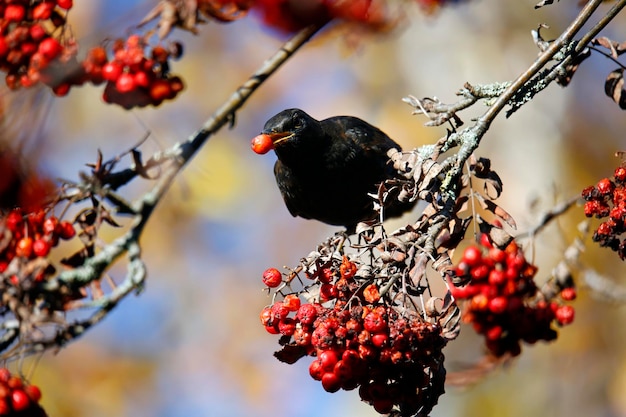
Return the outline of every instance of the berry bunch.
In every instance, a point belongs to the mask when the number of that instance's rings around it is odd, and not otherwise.
[[[0,416],[15,417],[46,417],[45,411],[40,407],[39,402],[41,398],[41,391],[37,386],[27,384],[19,377],[11,374],[9,370],[5,368],[0,368]]]
[[[624,260],[626,257],[626,238],[622,238],[622,234],[626,233],[626,164],[623,164],[615,169],[614,175],[612,179],[607,178],[601,179],[596,185],[585,188],[582,192],[582,196],[586,201],[584,208],[584,212],[587,217],[606,218],[595,231],[592,239],[603,247],[607,247],[618,253],[620,259]]]
[[[0,70],[6,73],[5,81],[9,88],[29,87],[41,82],[53,88],[55,93],[63,96],[63,91],[57,92],[56,88],[60,83],[60,79],[73,68],[74,59],[76,52],[76,45],[70,40],[66,42],[52,35],[54,30],[65,25],[67,12],[73,5],[71,0],[5,0],[0,2]]]
[[[558,297],[551,297],[541,292],[533,280],[538,269],[526,260],[520,247],[513,241],[503,250],[494,247],[486,235],[481,235],[480,246],[469,246],[464,250],[463,255],[453,272],[459,277],[466,277],[470,281],[465,287],[456,287],[450,283],[451,294],[458,300],[468,300],[465,304],[464,320],[472,325],[477,333],[484,335],[487,347],[492,354],[499,356],[509,353],[514,356],[521,352],[520,342],[534,343],[540,340],[549,341],[557,338],[557,332],[552,326],[553,322],[562,325],[570,324],[574,318],[574,309],[568,305],[562,305],[561,300],[568,301],[574,299],[576,295],[574,287],[561,288]]]
[[[37,258],[46,258],[52,247],[56,246],[60,239],[71,239],[76,233],[72,224],[67,221],[61,221],[56,217],[51,215],[47,216],[45,210],[41,210],[25,215],[20,209],[16,209],[0,218],[0,236],[4,244],[0,251],[0,276],[7,280],[12,285],[18,285],[27,280],[35,282],[43,281],[47,276],[54,272],[49,265],[41,265],[41,267],[25,267],[29,262]]]
[[[157,106],[165,100],[172,99],[184,88],[181,78],[169,75],[169,60],[180,56],[182,49],[179,43],[168,49],[159,45],[147,51],[147,43],[137,35],[131,35],[125,41],[120,39],[113,42],[113,59],[109,61],[104,47],[93,47],[81,63],[76,58],[78,46],[74,39],[62,39],[52,33],[62,33],[56,29],[65,25],[67,13],[73,6],[72,0],[0,0],[0,71],[6,72],[6,84],[12,89],[32,86],[42,83],[50,87],[57,96],[66,96],[71,88],[89,82],[96,85],[107,82],[103,96],[106,102],[118,104],[128,109],[134,107]]]
[[[184,86],[180,77],[169,75],[169,58],[179,58],[182,52],[182,46],[176,42],[170,49],[158,45],[149,50],[147,43],[138,35],[132,35],[125,40],[119,39],[113,42],[113,59],[108,61],[100,48],[95,48],[90,55],[90,59],[83,64],[88,75],[107,82],[103,96],[105,102],[118,104],[127,109],[135,107],[144,107],[148,105],[158,106],[165,100],[173,99],[183,90]]]
[[[319,292],[316,302],[302,303],[298,293],[291,293],[261,311],[261,322],[269,333],[282,335],[281,344],[285,347],[276,354],[278,358],[291,363],[306,355],[315,357],[309,367],[310,376],[319,381],[327,392],[358,389],[361,399],[374,407],[377,412],[385,414],[395,410],[404,416],[414,415],[420,410],[430,410],[442,392],[445,375],[442,349],[447,341],[442,337],[440,324],[430,322],[417,313],[387,301],[380,293],[378,286],[373,283],[366,286],[356,277],[357,267],[344,256],[342,263],[323,266],[310,276]],[[270,268],[264,275],[264,283],[277,287],[276,269]]]

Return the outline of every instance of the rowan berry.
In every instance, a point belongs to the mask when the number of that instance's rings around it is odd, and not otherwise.
[[[31,399],[25,391],[21,389],[14,389],[11,394],[11,405],[14,411],[19,412],[25,411],[30,407],[31,403]]]
[[[275,268],[269,268],[264,271],[262,278],[263,283],[270,288],[274,288],[279,286],[282,282],[282,274]]]
[[[260,154],[265,154],[270,151],[273,147],[273,143],[272,139],[269,135],[265,134],[260,134],[253,138],[251,144],[251,148],[255,153]]]
[[[574,320],[575,312],[572,306],[566,305],[558,307],[555,313],[555,317],[559,324],[564,325],[571,324]]]

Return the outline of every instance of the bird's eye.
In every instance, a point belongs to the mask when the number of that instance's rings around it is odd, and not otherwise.
[[[297,124],[293,127],[296,129],[300,129],[304,126],[300,123]]]

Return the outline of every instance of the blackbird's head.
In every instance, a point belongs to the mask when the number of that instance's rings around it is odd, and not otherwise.
[[[319,121],[313,118],[303,111],[299,109],[288,109],[282,111],[271,118],[265,123],[262,133],[269,136],[272,140],[274,149],[279,157],[286,156],[290,154],[310,152],[321,145],[325,137],[322,127]]]

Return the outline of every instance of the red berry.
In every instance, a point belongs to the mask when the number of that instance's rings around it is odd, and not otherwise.
[[[575,311],[573,307],[568,305],[564,305],[557,308],[555,315],[556,319],[560,325],[567,325],[572,323],[574,319],[575,315]]]
[[[145,71],[139,71],[134,74],[134,80],[137,85],[138,86],[144,88],[148,87],[150,84],[150,79],[148,75]]]
[[[171,97],[172,92],[172,88],[169,82],[165,79],[156,79],[152,84],[149,91],[150,97],[155,103],[159,103]]]
[[[282,274],[275,268],[269,268],[264,271],[262,279],[263,283],[268,287],[273,288],[278,287],[282,282]]]
[[[276,320],[282,320],[286,318],[289,314],[289,310],[280,302],[277,302],[271,306],[271,311],[273,315],[273,319]]]
[[[371,336],[371,341],[373,345],[379,348],[386,346],[389,338],[387,334],[385,333],[376,333]]]
[[[476,266],[481,263],[482,259],[482,252],[478,247],[474,246],[470,246],[465,249],[463,253],[462,262],[464,262],[471,267]]]
[[[15,250],[16,257],[17,256],[28,258],[32,255],[33,245],[33,239],[29,237],[24,237],[18,241]]]
[[[320,291],[319,295],[321,301],[325,302],[336,298],[338,292],[336,286],[332,284],[322,284],[320,287]]]
[[[625,166],[621,166],[617,168],[616,167],[614,174],[616,181],[621,182],[621,183],[626,182],[626,168]]]
[[[491,341],[495,341],[500,339],[503,333],[503,330],[501,326],[495,325],[491,327],[485,332],[486,339]]]
[[[102,68],[102,77],[106,80],[114,82],[118,79],[123,72],[123,67],[121,64],[114,62],[107,62]]]
[[[50,18],[55,5],[53,2],[48,1],[44,1],[33,8],[32,14],[33,20],[46,20]]]
[[[329,283],[333,280],[334,276],[334,271],[330,268],[323,268],[319,274],[318,279],[323,283]]]
[[[612,181],[607,178],[604,178],[597,183],[596,187],[601,195],[606,195],[610,193],[614,190],[614,185]]]
[[[1,383],[5,383],[10,379],[11,375],[10,371],[6,368],[0,368],[0,381]]]
[[[280,333],[280,332],[277,325],[267,325],[266,324],[265,329],[269,334],[273,334],[276,335]]]
[[[394,404],[392,400],[387,398],[378,398],[373,401],[372,405],[376,411],[380,414],[388,414],[392,411],[393,407]]]
[[[488,307],[491,312],[495,314],[499,314],[503,313],[507,310],[508,304],[507,298],[503,296],[499,296],[492,299],[488,302]]]
[[[331,372],[334,368],[339,359],[337,352],[335,350],[329,349],[330,350],[325,350],[320,353],[319,354],[318,358],[322,367],[325,372]]]
[[[576,289],[572,287],[568,287],[563,289],[560,294],[562,299],[566,301],[571,301],[575,299],[577,295],[576,290]]]
[[[321,380],[324,373],[321,363],[319,359],[317,359],[310,364],[309,368],[309,372],[311,376],[314,380]]]
[[[0,416],[2,416],[9,415],[11,412],[11,410],[6,398],[2,397],[0,397]]]
[[[21,22],[25,17],[25,10],[24,6],[17,4],[8,4],[4,11],[4,17],[7,21],[12,22]]]
[[[52,91],[56,96],[61,97],[65,96],[69,93],[71,86],[69,83],[65,82],[54,87]]]
[[[273,320],[273,315],[270,307],[266,307],[264,308],[263,308],[260,314],[260,320],[262,325],[265,326],[271,325],[271,324]]]
[[[29,408],[31,404],[31,400],[25,391],[21,389],[15,389],[11,394],[11,404],[14,411],[19,412],[23,411]]]
[[[24,390],[29,397],[33,402],[38,403],[40,400],[42,395],[40,389],[35,385],[30,385],[26,387],[25,386]]]
[[[506,275],[504,271],[502,270],[496,269],[492,269],[489,273],[488,281],[490,285],[496,285],[494,286],[503,285],[507,280]]]
[[[281,334],[287,336],[291,336],[294,334],[296,327],[296,323],[294,319],[287,317],[288,318],[284,318],[278,322],[278,329]]]
[[[489,300],[487,296],[481,293],[479,293],[472,297],[470,302],[470,306],[471,310],[479,311],[483,311],[487,309],[488,307]]]
[[[71,9],[73,6],[73,0],[57,0],[57,5],[61,8],[67,10]]]
[[[301,302],[297,294],[289,294],[284,298],[283,303],[288,310],[291,311],[298,311],[301,305]]]
[[[295,317],[298,321],[304,325],[312,325],[317,317],[317,310],[314,305],[310,304],[303,304],[298,310]]]
[[[341,387],[341,381],[339,377],[333,372],[327,372],[323,374],[321,381],[323,388],[328,392],[333,393],[338,391]]]
[[[70,239],[75,236],[76,232],[71,222],[65,221],[61,221],[58,225],[56,232],[59,236],[62,239],[66,239],[64,240]]]
[[[131,92],[137,88],[137,85],[134,78],[132,74],[128,73],[122,73],[115,82],[115,86],[118,92],[123,94]]]
[[[51,216],[44,221],[42,228],[44,234],[47,235],[51,235],[56,232],[59,222],[57,218],[53,216]]]
[[[379,313],[375,312],[369,312],[365,317],[363,323],[363,328],[371,333],[379,333],[385,331],[387,328],[387,324],[383,317]]]
[[[36,239],[33,243],[32,248],[34,255],[40,257],[45,257],[49,254],[50,250],[50,243],[44,239]]]
[[[33,41],[38,42],[44,39],[47,35],[46,31],[45,30],[42,26],[38,24],[35,24],[29,28],[29,34],[30,36]]]
[[[487,278],[489,274],[490,268],[486,265],[482,264],[474,267],[470,270],[470,276],[471,276],[473,280],[481,280]]]
[[[273,147],[273,142],[271,136],[264,134],[260,134],[253,138],[251,142],[251,148],[255,153],[260,154],[264,154],[270,151]]]
[[[6,226],[11,232],[15,233],[19,231],[23,226],[23,220],[21,212],[18,210],[12,210],[7,216],[5,222],[6,222]]]
[[[59,41],[51,37],[48,37],[39,43],[38,52],[42,54],[46,59],[51,60],[55,59],[63,50],[63,46],[59,42]]]

